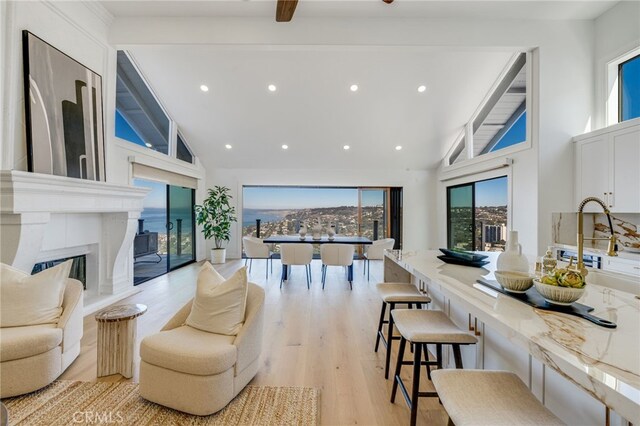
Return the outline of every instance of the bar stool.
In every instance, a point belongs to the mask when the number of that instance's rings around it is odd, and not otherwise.
[[[504,371],[470,370],[449,370],[433,371],[433,383],[440,399],[449,416],[449,423],[457,426],[478,425],[563,425],[565,424],[539,402],[522,381],[515,374]]]
[[[435,392],[419,392],[420,374],[420,365],[427,365],[427,375],[431,377],[429,366],[433,362],[421,360],[423,350],[426,358],[427,344],[436,344],[438,369],[442,369],[442,345],[451,345],[453,350],[456,368],[463,368],[460,345],[477,344],[477,338],[459,329],[442,311],[432,310],[395,309],[390,313],[401,335],[401,339],[397,359],[391,398],[391,402],[394,403],[398,384],[411,411],[411,426],[416,425],[418,402],[418,397],[435,397],[439,395]],[[400,375],[402,365],[413,365],[412,391],[410,397]],[[407,340],[414,346],[414,362],[403,360]]]
[[[376,289],[382,300],[382,304],[374,352],[378,351],[380,341],[381,339],[386,349],[385,372],[385,379],[388,379],[391,355],[392,340],[399,340],[400,336],[393,336],[393,329],[394,325],[391,311],[395,309],[396,304],[407,304],[410,309],[416,304],[417,308],[421,309],[423,305],[430,303],[431,299],[426,295],[422,294],[413,284],[401,283],[380,283],[376,285]],[[388,324],[387,336],[386,339],[382,330],[384,324]],[[389,320],[385,319],[386,306],[389,305]]]

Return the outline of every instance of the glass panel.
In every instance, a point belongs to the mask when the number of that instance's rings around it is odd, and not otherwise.
[[[473,212],[474,200],[474,191],[473,189],[474,183],[465,185],[452,187],[447,188],[448,216],[448,248],[453,249],[474,250],[474,237],[473,233],[474,227],[474,216]]]
[[[177,139],[177,147],[176,155],[177,159],[190,163],[193,163],[193,156],[190,151],[186,144],[178,132]]]
[[[168,145],[170,130],[170,120],[143,79],[124,51],[118,51],[117,56],[116,114],[116,136],[123,139],[140,145],[140,142],[149,148],[168,155]]]
[[[475,183],[475,225],[476,229],[475,238],[475,249],[482,251],[504,251],[507,229],[508,180],[505,175],[504,177],[481,181]]]
[[[189,188],[180,187],[169,185],[168,191],[169,206],[168,237],[169,269],[171,270],[194,260],[194,231],[193,233],[194,221],[193,208],[194,204],[193,195],[193,190]]]
[[[368,238],[374,240],[387,238],[387,189],[360,189],[361,210],[360,231],[360,235]]]
[[[492,94],[489,99],[473,122],[473,157],[496,151],[526,141],[526,120],[527,78],[526,53],[521,53]]]
[[[623,121],[635,118],[640,117],[640,55],[621,64],[619,68],[620,90],[620,121]]]
[[[166,184],[139,179],[134,179],[134,186],[152,189],[145,198],[143,203],[144,207],[139,220],[138,230],[134,240],[134,284],[136,285],[167,272],[167,235],[166,228],[167,220],[166,197]]]

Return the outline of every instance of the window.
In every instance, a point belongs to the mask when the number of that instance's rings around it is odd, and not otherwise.
[[[141,76],[132,62],[124,51],[117,51],[116,116],[116,136],[120,138],[149,148],[165,154],[169,154],[170,126],[170,120]]]
[[[177,135],[176,158],[189,163],[193,163],[194,158],[191,152],[181,136],[179,132]]]
[[[505,176],[496,178],[447,187],[448,248],[476,251],[504,251],[507,229],[508,193],[508,178]]]
[[[515,55],[510,64],[503,72],[503,76],[496,84],[474,116],[465,126],[461,136],[455,142],[446,157],[445,165],[457,164],[476,157],[502,150],[527,141],[527,118],[528,89],[527,85],[528,75],[527,54],[523,52]]]
[[[619,97],[619,103],[618,110],[620,122],[635,118],[640,117],[640,54],[618,65]]]
[[[319,219],[324,228],[330,223],[335,224],[337,234],[349,236],[364,236],[373,240],[393,237],[400,245],[401,223],[401,188],[335,187],[260,186],[243,186],[242,234],[257,236],[264,238],[274,235],[296,234],[299,230],[300,223],[313,224]],[[258,219],[260,223],[260,230],[258,235]]]

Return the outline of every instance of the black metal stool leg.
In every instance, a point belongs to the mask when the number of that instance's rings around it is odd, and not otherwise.
[[[379,323],[376,338],[375,348],[374,352],[377,352],[378,350],[381,337],[382,330],[384,322],[384,318],[387,304],[383,300],[382,304]]]
[[[454,355],[455,362],[456,368],[461,369],[463,368],[463,363],[461,355],[460,346],[461,345],[455,344],[452,347]]]
[[[438,369],[442,369],[442,344],[438,344],[436,345],[437,367]]]
[[[421,352],[423,344],[415,344],[414,352],[413,375],[412,391],[411,402],[411,412],[410,425],[413,426],[416,424],[417,417],[417,413],[419,397],[420,372],[421,360],[422,356]]]
[[[388,379],[391,356],[392,343],[393,339],[393,330],[394,326],[393,317],[391,314],[393,309],[395,309],[395,303],[391,302],[389,304],[389,317],[387,337],[387,348],[385,366],[385,379]]]
[[[422,344],[422,348],[424,353],[424,358],[426,363],[427,375],[428,379],[431,380],[431,370],[429,362],[429,358],[427,346],[426,344]]]
[[[398,384],[400,380],[400,374],[405,351],[406,341],[405,337],[401,337],[395,371],[393,384],[392,388],[391,399],[391,403],[395,403],[395,397],[397,392]]]

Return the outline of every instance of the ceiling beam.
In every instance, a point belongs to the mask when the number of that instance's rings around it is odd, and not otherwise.
[[[287,22],[291,21],[297,5],[298,0],[277,0],[276,19],[277,22]]]

